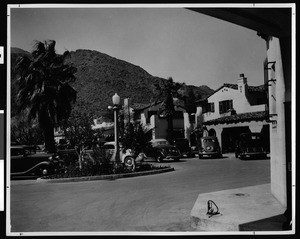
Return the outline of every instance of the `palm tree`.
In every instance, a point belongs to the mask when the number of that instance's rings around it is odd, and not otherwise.
[[[175,114],[174,102],[174,98],[176,98],[180,97],[179,90],[184,84],[175,82],[173,81],[172,77],[169,77],[166,81],[162,81],[154,84],[155,92],[155,102],[161,102],[159,113],[161,116],[166,117],[168,126],[167,133],[167,139],[171,141],[173,138],[173,118]]]
[[[31,57],[23,56],[18,59],[16,67],[20,77],[17,80],[19,89],[17,97],[19,107],[19,111],[23,111],[27,112],[27,119],[30,121],[34,119],[37,119],[39,126],[43,131],[45,143],[45,147],[47,151],[51,152],[55,151],[54,134],[54,127],[63,119],[69,117],[72,107],[72,103],[74,103],[76,99],[76,91],[68,83],[75,81],[75,74],[77,69],[65,63],[65,60],[69,52],[67,51],[60,55],[55,52],[55,40],[49,40],[44,42],[36,41],[31,54]]]

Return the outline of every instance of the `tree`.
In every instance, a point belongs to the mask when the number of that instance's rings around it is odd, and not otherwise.
[[[121,135],[121,139],[122,145],[125,150],[128,149],[132,149],[135,153],[137,155],[147,148],[151,146],[149,137],[147,137],[146,132],[144,128],[141,123],[137,122],[135,123],[130,123],[126,124],[124,130]]]
[[[36,122],[29,122],[26,120],[24,120],[23,114],[11,118],[11,142],[13,142],[19,144],[32,145],[36,145],[43,144],[43,140],[42,133],[41,129],[38,126]]]
[[[154,84],[154,88],[155,102],[161,102],[159,113],[161,116],[166,117],[168,126],[167,133],[167,138],[170,142],[173,138],[173,118],[175,114],[174,102],[174,98],[180,98],[181,96],[179,92],[179,89],[185,84],[174,82],[171,76],[166,81],[162,81]]]
[[[97,130],[93,130],[92,127],[93,122],[92,117],[85,113],[80,112],[82,111],[73,110],[70,115],[71,116],[67,119],[62,121],[61,126],[64,133],[65,138],[73,147],[75,146],[79,146],[92,147],[97,142],[97,138],[101,138],[102,132]]]
[[[28,112],[27,117],[28,120],[37,119],[39,125],[43,132],[45,144],[45,149],[50,152],[55,151],[54,132],[54,127],[62,120],[68,118],[71,112],[72,104],[76,99],[76,91],[68,83],[75,81],[76,68],[65,63],[65,60],[69,52],[67,51],[60,55],[56,54],[55,49],[55,41],[49,40],[44,42],[36,41],[32,52],[31,53],[31,57],[23,56],[18,59],[16,67],[20,77],[17,80],[19,88],[17,98],[19,106],[19,112],[24,111]]]

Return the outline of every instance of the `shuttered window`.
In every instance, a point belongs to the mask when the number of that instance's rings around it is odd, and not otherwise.
[[[219,113],[222,114],[228,112],[228,110],[232,109],[233,108],[233,104],[232,100],[226,100],[224,101],[220,101],[219,104]]]

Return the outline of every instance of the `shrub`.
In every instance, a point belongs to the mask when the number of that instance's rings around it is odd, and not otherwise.
[[[92,150],[88,150],[83,156],[83,160],[81,166],[82,166],[81,171],[79,167],[78,156],[75,150],[65,150],[58,153],[63,161],[63,166],[64,165],[61,169],[57,170],[55,174],[49,176],[45,176],[42,178],[64,178],[79,177],[90,176],[107,175],[118,174],[129,173],[133,172],[125,167],[120,166],[116,167],[116,165],[111,162],[106,156],[104,150],[100,148],[95,148]],[[134,170],[137,172],[148,171],[152,170],[165,168],[169,168],[169,166],[155,166],[151,164],[146,163],[141,165]]]

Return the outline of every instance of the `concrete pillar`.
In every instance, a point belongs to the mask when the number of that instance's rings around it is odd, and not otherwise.
[[[202,129],[203,116],[202,113],[203,112],[202,107],[197,107],[197,110],[195,116],[195,121],[196,127]]]
[[[130,99],[126,98],[124,100],[124,123],[125,125],[129,123],[130,121],[130,111],[129,104],[129,100]]]
[[[158,116],[156,115],[152,115],[150,118],[150,122],[152,129],[152,139],[160,138],[159,137],[159,125]]]
[[[191,126],[189,118],[189,114],[185,112],[183,113],[184,123],[184,137],[190,141]]]
[[[272,117],[271,120],[274,120],[270,127],[270,140],[271,162],[271,189],[272,193],[276,198],[283,206],[287,206],[286,181],[286,155],[285,132],[285,114],[284,110],[285,94],[285,85],[283,71],[281,54],[280,43],[278,38],[273,37],[269,39],[269,48],[267,53],[268,57],[268,62],[275,61],[275,69],[270,69],[268,72],[270,80],[275,74],[276,84],[275,94],[276,104],[276,109],[275,111],[277,115]],[[273,98],[269,100],[272,105],[275,101],[271,102]],[[274,109],[271,110],[274,112]]]
[[[217,136],[221,149],[221,153],[223,149],[222,146],[222,134],[223,128],[219,127],[215,127],[217,128],[214,128],[216,132],[216,138]]]

